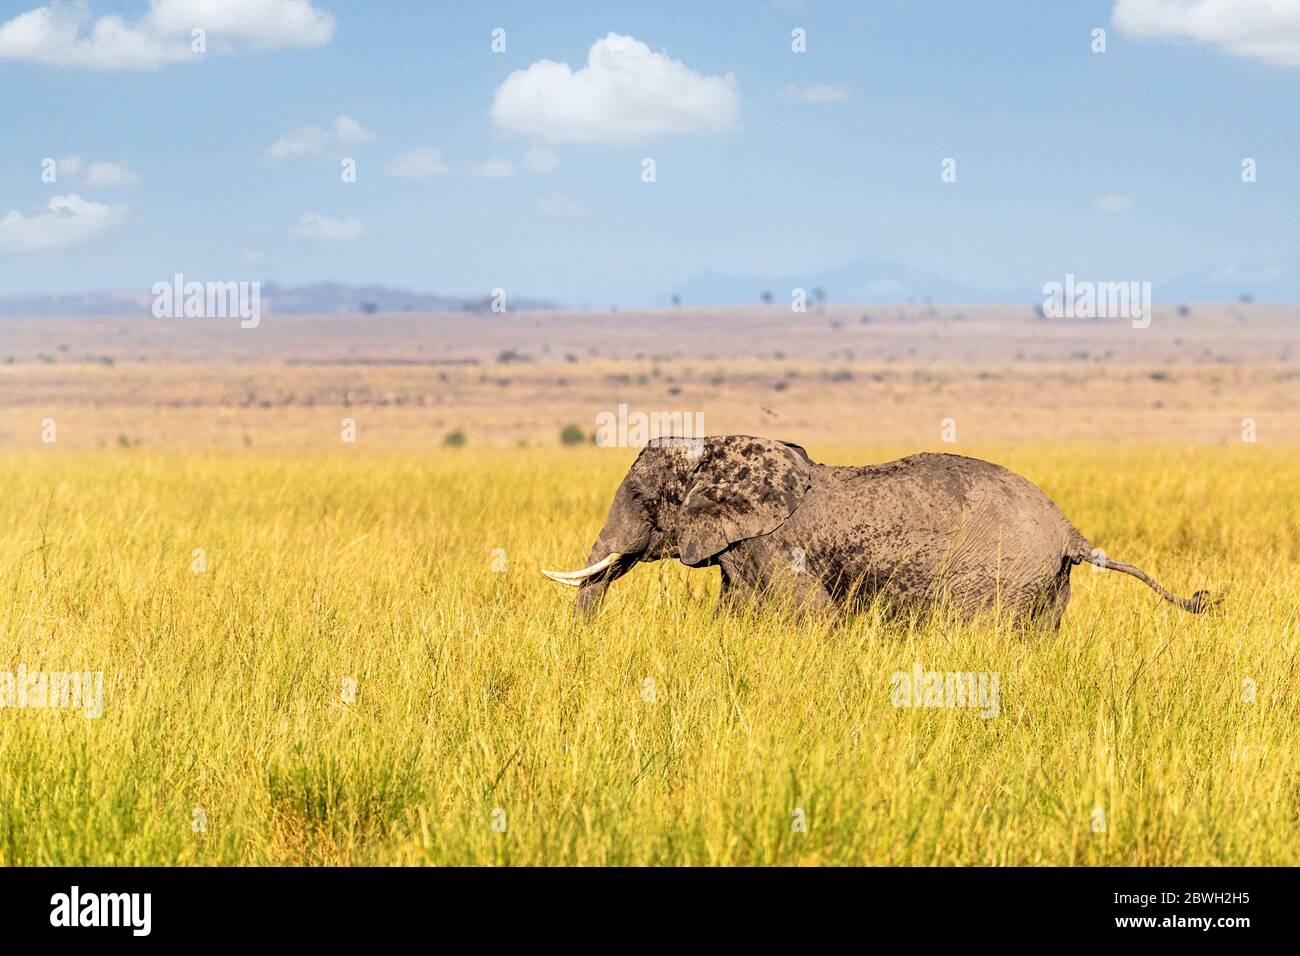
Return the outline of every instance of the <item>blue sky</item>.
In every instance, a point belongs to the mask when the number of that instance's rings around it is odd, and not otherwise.
[[[40,0],[0,4],[0,294],[146,289],[160,279],[376,282],[434,292],[483,293],[494,287],[574,304],[647,303],[700,272],[777,276],[828,270],[859,258],[889,260],[978,288],[1031,290],[1068,273],[1160,283],[1218,273],[1227,285],[1297,288],[1300,275],[1300,2],[1224,12],[1222,0],[1129,0],[1119,16],[1113,2],[472,3],[227,0],[222,21],[208,0],[92,1],[57,11],[64,34],[29,17]],[[516,96],[508,123],[493,120],[493,104],[511,74],[548,59],[581,70],[593,45],[612,32],[645,43],[655,58],[631,102],[574,103],[584,89],[533,73],[537,110]],[[104,15],[117,15],[143,53],[85,39]],[[207,54],[189,56],[188,22],[209,23]],[[436,175],[392,176],[394,158],[420,149],[405,167]],[[70,158],[54,183],[42,182],[42,160]],[[48,213],[48,202],[71,194],[90,205]],[[357,182],[341,182],[341,157],[357,160]],[[1106,28],[1106,53],[1090,51],[1092,28]],[[1242,158],[1256,159],[1258,181],[1241,182]],[[791,52],[792,29],[806,29],[807,53]],[[956,183],[940,180],[944,158],[956,159]],[[641,182],[643,158],[656,160],[656,182]],[[493,29],[505,29],[506,52],[491,51]]]

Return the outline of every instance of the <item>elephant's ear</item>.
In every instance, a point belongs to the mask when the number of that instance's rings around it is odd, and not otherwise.
[[[683,503],[678,539],[680,561],[690,567],[702,564],[735,542],[769,533],[782,524],[798,506],[809,485],[812,463],[802,448],[778,441],[742,436],[706,440],[700,463],[689,480]]]

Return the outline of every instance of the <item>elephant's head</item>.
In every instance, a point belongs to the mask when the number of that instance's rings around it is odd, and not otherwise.
[[[799,505],[809,484],[812,462],[801,447],[784,442],[742,435],[699,439],[669,438],[654,440],[645,447],[618,488],[607,519],[588,556],[588,567],[572,572],[543,571],[549,578],[579,589],[576,609],[580,615],[598,606],[609,584],[639,562],[675,557],[691,567],[711,564],[719,553],[741,540],[770,533],[783,523]]]

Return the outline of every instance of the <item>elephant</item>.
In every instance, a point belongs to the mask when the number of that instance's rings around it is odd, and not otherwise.
[[[915,610],[925,613],[943,603],[965,620],[996,607],[1020,622],[1042,622],[1057,630],[1069,599],[1071,568],[1085,562],[1136,577],[1170,602],[1195,615],[1216,603],[1208,591],[1197,591],[1191,599],[1178,598],[1136,567],[1106,558],[1072,524],[1044,492],[1023,477],[997,464],[953,454],[921,453],[874,465],[843,467],[818,464],[796,443],[741,435],[702,438],[663,438],[647,443],[617,489],[607,519],[580,571],[542,571],[549,578],[577,589],[575,616],[579,621],[599,606],[610,584],[639,563],[674,557],[688,567],[719,567],[722,585],[720,602],[793,600],[797,612],[835,612],[879,601],[891,612]]]

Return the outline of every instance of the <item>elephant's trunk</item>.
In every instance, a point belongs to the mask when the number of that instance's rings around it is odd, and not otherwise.
[[[575,602],[574,613],[575,622],[587,618],[598,609],[610,584],[614,578],[620,576],[625,573],[625,569],[616,572],[612,571],[600,575],[583,583],[580,588]]]
[[[618,489],[605,524],[589,553],[586,567],[572,572],[542,571],[546,576],[558,582],[578,588],[574,617],[581,619],[598,608],[610,583],[623,575],[641,558],[650,544],[652,524],[644,506],[639,502],[626,479]]]

